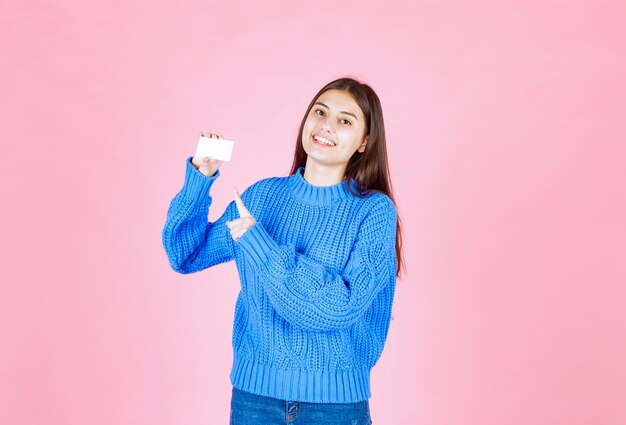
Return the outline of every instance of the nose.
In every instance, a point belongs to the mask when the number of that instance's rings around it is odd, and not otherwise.
[[[327,118],[321,123],[321,130],[326,131],[329,133],[333,133],[335,128],[334,127],[331,120]]]

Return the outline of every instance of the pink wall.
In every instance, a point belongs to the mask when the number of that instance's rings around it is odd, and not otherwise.
[[[233,184],[241,190],[260,178],[288,173],[298,123],[311,96],[329,80],[347,73],[366,80],[378,91],[385,111],[391,168],[405,233],[408,274],[399,283],[388,345],[373,373],[371,406],[374,423],[495,425],[560,424],[626,424],[626,87],[626,6],[618,1],[481,2],[433,1],[378,2],[372,1],[265,2],[149,1],[12,1],[0,5],[2,237],[0,241],[0,424],[175,424],[226,423],[229,414],[232,317],[238,284],[234,262],[185,277],[171,271],[159,238],[169,202],[183,183],[185,157],[193,153],[198,131],[217,131],[238,142],[231,163],[224,164],[222,180],[214,186],[213,220],[231,199]]]

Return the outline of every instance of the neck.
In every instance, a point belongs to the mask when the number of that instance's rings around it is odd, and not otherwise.
[[[332,186],[340,183],[345,180],[345,165],[330,165],[320,164],[316,162],[310,161],[310,158],[307,158],[303,177],[309,184],[316,186]]]

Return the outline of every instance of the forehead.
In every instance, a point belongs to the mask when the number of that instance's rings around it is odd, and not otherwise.
[[[326,105],[332,111],[337,111],[350,112],[356,115],[360,118],[364,116],[359,106],[349,92],[341,90],[332,89],[323,93],[318,97],[316,102],[320,102]]]

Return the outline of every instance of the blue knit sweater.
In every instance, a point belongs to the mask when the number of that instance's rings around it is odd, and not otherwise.
[[[396,210],[390,198],[380,192],[366,198],[358,198],[348,191],[348,184],[355,186],[353,180],[325,187],[311,185],[303,177],[304,166],[291,176],[262,179],[241,193],[242,200],[257,222],[235,242],[225,222],[239,217],[235,202],[230,202],[221,217],[211,224],[207,218],[212,199],[209,193],[212,185],[220,175],[219,169],[213,177],[205,177],[192,165],[190,156],[186,161],[185,181],[181,190],[171,201],[162,235],[163,244],[172,268],[179,273],[192,273],[235,259],[241,285],[235,308],[232,342],[234,353],[230,379],[234,387],[248,392],[291,401],[326,403],[352,403],[370,398],[370,372],[380,357],[388,334],[396,280]]]

